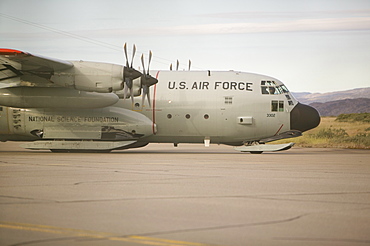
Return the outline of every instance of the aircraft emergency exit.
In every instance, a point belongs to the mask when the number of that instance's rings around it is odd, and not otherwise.
[[[0,49],[0,141],[29,141],[22,146],[29,149],[46,149],[56,152],[107,152],[115,150],[143,147],[150,143],[172,143],[176,146],[180,143],[224,144],[234,146],[237,151],[256,153],[290,149],[294,144],[264,144],[276,140],[301,136],[303,132],[318,126],[320,119],[318,112],[312,107],[299,103],[281,81],[272,77],[251,73],[232,71],[154,71],[149,69],[152,56],[150,51],[147,66],[143,55],[141,59],[143,71],[134,70],[133,63],[136,49],[134,45],[130,64],[125,44],[124,51],[126,59],[125,66],[105,63],[81,61],[67,61],[44,57],[13,49]]]

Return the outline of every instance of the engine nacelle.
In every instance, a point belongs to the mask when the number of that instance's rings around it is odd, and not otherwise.
[[[78,91],[74,89],[55,87],[13,87],[11,88],[0,89],[0,105],[18,108],[60,108],[79,109],[102,108],[115,104],[119,99],[117,95],[113,93],[101,93]]]
[[[123,66],[113,64],[96,62],[76,61],[72,62],[74,66],[70,69],[59,72],[55,72],[50,80],[54,83],[61,86],[66,87],[73,87],[78,90],[93,92],[109,92],[122,90],[124,85],[123,80]]]

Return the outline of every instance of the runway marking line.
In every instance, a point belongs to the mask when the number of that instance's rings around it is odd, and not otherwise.
[[[0,221],[0,228],[4,228],[17,230],[30,231],[34,231],[47,233],[68,235],[80,237],[93,238],[100,239],[104,239],[112,241],[121,241],[128,242],[145,245],[168,246],[211,246],[208,244],[198,243],[165,239],[150,237],[134,235],[122,237],[116,235],[111,233],[94,231],[86,230],[82,230],[70,228],[66,228],[44,225],[31,224],[23,223],[10,222]]]

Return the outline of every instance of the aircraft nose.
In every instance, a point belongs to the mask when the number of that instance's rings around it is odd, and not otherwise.
[[[318,126],[320,122],[320,116],[317,110],[314,108],[310,106],[304,104],[298,103],[293,109],[290,114],[290,126],[291,130],[298,130],[302,132],[309,130]]]

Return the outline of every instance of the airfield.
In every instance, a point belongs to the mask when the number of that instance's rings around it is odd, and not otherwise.
[[[158,245],[162,246],[249,245],[370,245],[370,150],[316,149],[294,147],[287,151],[257,155],[235,152],[232,147],[212,145],[208,149],[201,145],[179,144],[178,149],[169,144],[151,144],[145,148],[113,152],[107,154],[71,153],[67,154],[25,150],[18,147],[19,143],[0,143],[0,245]]]

